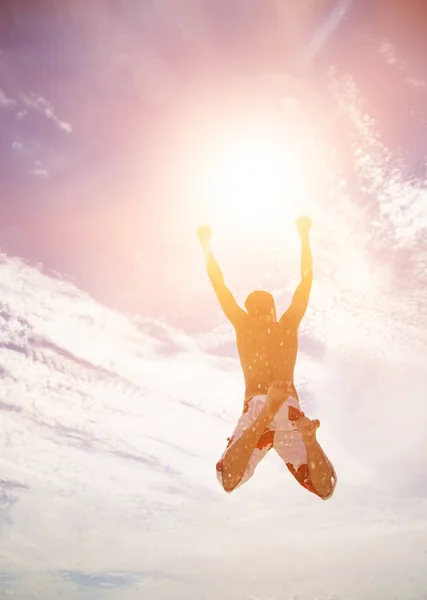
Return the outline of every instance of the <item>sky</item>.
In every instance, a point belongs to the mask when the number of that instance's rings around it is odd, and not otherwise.
[[[0,598],[109,600],[149,598],[155,600],[427,600],[427,374],[424,366],[427,347],[427,195],[426,172],[427,75],[425,65],[427,12],[422,2],[304,1],[296,6],[271,0],[173,0],[68,2],[8,0],[0,6],[0,377]],[[300,329],[300,347],[295,380],[304,412],[321,421],[318,438],[337,470],[338,484],[334,496],[325,503],[296,485],[277,456],[268,454],[249,483],[226,495],[216,481],[215,466],[241,412],[244,390],[232,330],[220,310],[205,272],[195,230],[202,222],[212,223],[214,250],[227,282],[240,304],[253,288],[272,290],[280,312],[286,309],[299,278],[300,247],[293,220],[301,212],[311,215],[315,278],[309,307]]]

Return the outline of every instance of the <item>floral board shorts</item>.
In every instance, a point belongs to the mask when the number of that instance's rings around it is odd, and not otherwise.
[[[296,421],[305,414],[300,409],[299,401],[290,396],[283,404],[275,417],[261,435],[241,479],[236,488],[240,486],[251,478],[257,466],[271,448],[275,449],[286,465],[288,469],[295,478],[304,488],[326,500],[333,495],[337,479],[335,471],[331,463],[330,464],[333,473],[331,493],[326,496],[320,496],[312,483],[307,462],[307,451],[296,425]],[[217,477],[223,488],[223,459],[226,452],[252,424],[258,417],[266,402],[266,395],[260,395],[252,398],[245,403],[243,412],[223,454],[216,466]]]

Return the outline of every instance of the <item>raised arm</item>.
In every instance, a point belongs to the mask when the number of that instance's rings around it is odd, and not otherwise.
[[[309,233],[311,226],[311,220],[307,217],[301,217],[296,221],[296,225],[301,238],[301,281],[296,290],[293,296],[291,304],[288,310],[283,315],[281,320],[287,318],[300,323],[305,313],[307,308],[313,280],[313,263],[309,237]]]
[[[210,226],[202,226],[196,231],[203,250],[204,258],[207,272],[218,300],[225,315],[234,326],[246,318],[248,318],[247,314],[237,303],[231,292],[225,284],[223,275],[216,261],[212,251],[211,243],[212,232]]]

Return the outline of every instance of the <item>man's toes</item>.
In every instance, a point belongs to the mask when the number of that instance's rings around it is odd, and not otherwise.
[[[298,430],[301,432],[305,431],[307,428],[309,423],[309,419],[305,417],[300,417],[300,418],[296,420],[296,425]]]
[[[320,421],[316,419],[315,420],[311,420],[307,417],[303,416],[305,417],[300,417],[296,422],[296,424],[297,428],[301,434],[304,434],[316,431],[317,429],[320,425]]]

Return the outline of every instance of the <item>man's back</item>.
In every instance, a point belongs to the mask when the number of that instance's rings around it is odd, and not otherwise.
[[[293,379],[298,347],[298,325],[290,319],[285,318],[278,322],[265,321],[248,317],[235,326],[237,347],[245,381],[245,398],[247,399],[256,395],[266,393],[270,385],[277,380],[288,382],[290,386],[290,391],[296,394],[293,384]]]

